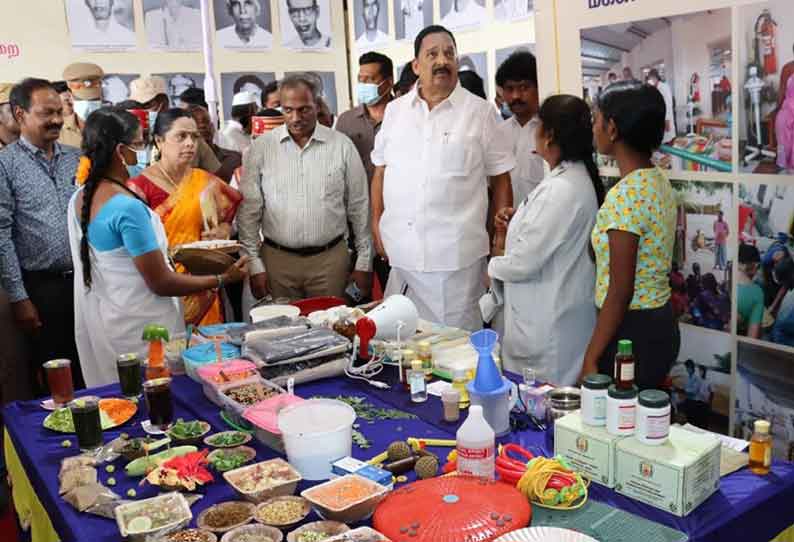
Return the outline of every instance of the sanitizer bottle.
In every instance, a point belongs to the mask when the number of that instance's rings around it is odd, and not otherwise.
[[[469,409],[469,413],[466,420],[457,432],[457,471],[462,474],[472,475],[492,480],[495,476],[495,433],[485,419],[480,405],[472,405]]]

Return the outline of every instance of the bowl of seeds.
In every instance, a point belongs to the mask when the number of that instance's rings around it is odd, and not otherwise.
[[[232,530],[223,535],[220,542],[282,542],[283,538],[282,532],[277,528],[260,524],[251,524],[239,527]]]
[[[217,504],[201,512],[197,519],[197,524],[199,528],[208,530],[217,533],[225,533],[235,528],[249,523],[254,517],[256,510],[255,506],[251,503],[240,501],[230,501]]]
[[[348,526],[343,523],[334,521],[316,521],[301,526],[287,534],[287,542],[321,542],[334,536],[340,535],[350,530]]]
[[[209,531],[201,529],[185,529],[167,536],[164,540],[167,542],[217,542],[218,540],[217,536],[213,533]]]
[[[272,498],[256,506],[256,510],[254,518],[259,523],[283,529],[288,529],[293,527],[307,517],[311,510],[311,506],[307,500],[301,497],[295,496],[282,496]]]

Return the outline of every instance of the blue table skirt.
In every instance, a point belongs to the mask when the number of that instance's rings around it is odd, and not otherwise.
[[[681,518],[619,495],[597,484],[591,484],[590,496],[595,499],[687,533],[692,541],[767,541],[794,523],[794,463],[774,462],[770,476],[759,477],[744,469],[722,479],[721,490],[685,518]],[[74,448],[65,449],[60,446],[65,436],[43,428],[42,422],[47,413],[40,408],[37,400],[6,405],[3,416],[17,452],[32,484],[63,542],[118,541],[118,532],[114,521],[87,514],[80,514],[58,496],[57,476],[62,458],[75,454]],[[360,430],[372,443],[372,448],[365,450],[353,446],[353,456],[366,460],[384,450],[390,442],[408,437],[453,438],[459,425],[443,423],[440,399],[431,396],[426,404],[415,405],[396,383],[391,391],[385,391],[345,379],[333,379],[296,387],[296,393],[301,396],[365,395],[375,406],[396,408],[417,414],[422,419],[385,421],[372,424],[359,420]],[[227,429],[216,408],[204,397],[201,387],[186,377],[175,377],[173,384],[176,417],[202,419],[212,424],[214,432]],[[138,499],[155,495],[158,489],[148,486],[138,486],[138,478],[130,479],[123,472],[124,459],[116,461],[116,473],[108,474],[100,467],[99,476],[104,483],[111,475],[118,482],[114,489],[123,496],[129,488],[136,488]],[[194,517],[212,504],[236,498],[233,490],[216,474],[216,481],[200,491],[206,496],[193,506]],[[523,431],[501,440],[515,442],[527,448],[548,451],[544,432]],[[115,438],[123,431],[136,436],[144,435],[139,423],[147,416],[142,405],[135,417],[122,427],[105,432],[106,439]],[[253,440],[252,445],[257,451],[257,460],[269,459],[277,454]],[[90,391],[99,396],[120,396],[117,384]],[[434,449],[443,460],[447,449]]]

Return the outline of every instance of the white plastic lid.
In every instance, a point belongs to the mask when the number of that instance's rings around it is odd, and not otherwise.
[[[769,433],[770,426],[770,422],[765,420],[756,420],[754,423],[754,428],[756,432],[760,433],[765,434]]]

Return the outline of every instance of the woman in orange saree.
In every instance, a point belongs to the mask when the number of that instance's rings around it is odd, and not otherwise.
[[[188,111],[180,109],[171,109],[160,114],[155,123],[153,133],[156,145],[160,152],[160,160],[147,168],[138,176],[127,181],[128,187],[144,200],[160,217],[165,228],[170,248],[204,239],[229,239],[231,232],[231,224],[242,197],[240,193],[212,174],[191,165],[196,152],[197,141],[200,136],[195,122]],[[218,292],[209,291],[183,298],[186,323],[204,325],[223,322],[223,313]],[[178,265],[176,269],[184,273],[185,269]]]

